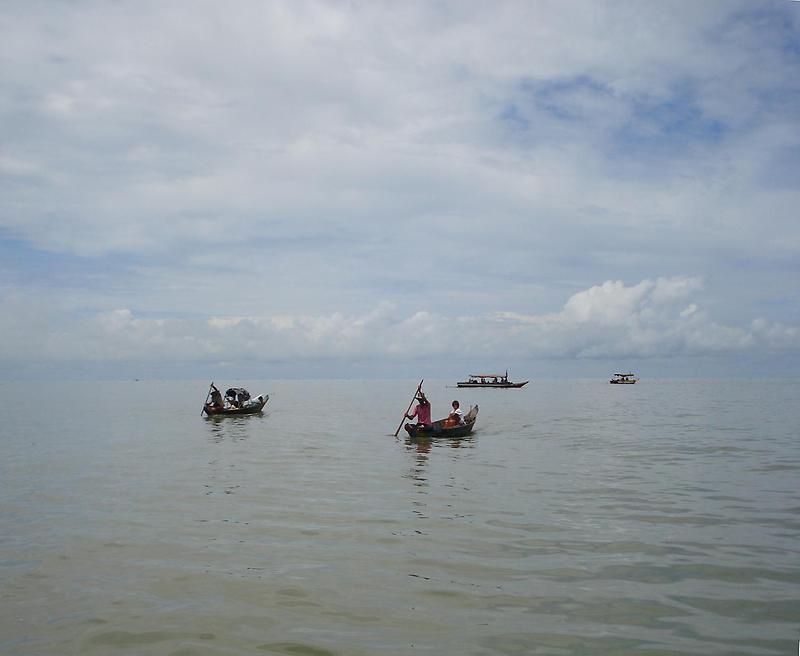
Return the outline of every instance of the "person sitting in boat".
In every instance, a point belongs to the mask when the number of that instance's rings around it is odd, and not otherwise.
[[[447,419],[447,425],[452,426],[462,425],[465,423],[459,402],[455,399],[452,403],[452,410],[450,414]]]
[[[411,414],[406,416],[407,419],[411,420],[416,417],[418,426],[430,427],[432,425],[431,416],[431,406],[424,393],[420,390],[416,398],[417,402],[418,402]]]
[[[231,407],[238,408],[242,407],[243,404],[250,399],[250,394],[245,388],[231,388],[226,391],[226,397]]]

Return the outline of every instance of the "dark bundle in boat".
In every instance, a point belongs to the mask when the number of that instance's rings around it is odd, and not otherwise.
[[[230,388],[226,391],[225,396],[226,399],[232,406],[239,407],[251,398],[250,393],[244,388],[236,387],[238,388]]]

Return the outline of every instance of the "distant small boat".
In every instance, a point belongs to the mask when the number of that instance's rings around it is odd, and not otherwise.
[[[468,380],[457,382],[457,387],[462,388],[476,388],[480,387],[493,388],[520,388],[527,384],[529,381],[517,383],[508,380],[508,371],[506,370],[505,374],[470,374]]]
[[[209,416],[232,416],[253,414],[261,412],[269,399],[269,395],[263,394],[253,398],[245,388],[229,388],[226,392],[224,399],[212,382],[202,412]]]
[[[633,373],[615,373],[609,383],[614,384],[635,384],[638,380]]]
[[[428,427],[418,424],[405,423],[405,428],[410,437],[462,437],[471,433],[475,424],[478,411],[478,405],[470,408],[469,412],[464,417],[464,424],[450,425],[447,419],[442,419],[434,422]]]

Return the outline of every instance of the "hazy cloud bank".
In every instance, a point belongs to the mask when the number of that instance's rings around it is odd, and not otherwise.
[[[648,279],[629,287],[619,281],[609,281],[572,295],[558,313],[539,315],[496,313],[479,316],[448,316],[422,311],[405,316],[389,303],[383,303],[367,315],[353,316],[337,313],[316,316],[220,317],[205,319],[158,319],[138,317],[125,308],[82,318],[57,317],[42,307],[21,299],[5,298],[5,305],[14,309],[0,320],[1,358],[8,363],[23,358],[39,361],[225,361],[297,361],[344,358],[379,358],[398,361],[471,355],[506,362],[522,358],[642,358],[746,352],[756,349],[787,351],[800,349],[800,328],[757,319],[744,326],[724,325],[714,321],[693,299],[703,283],[697,277]]]

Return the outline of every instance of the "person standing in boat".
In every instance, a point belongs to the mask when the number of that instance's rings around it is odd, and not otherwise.
[[[418,426],[430,427],[432,425],[431,416],[431,406],[424,393],[420,390],[416,398],[418,402],[411,414],[406,416],[407,419],[411,420],[416,417]]]

